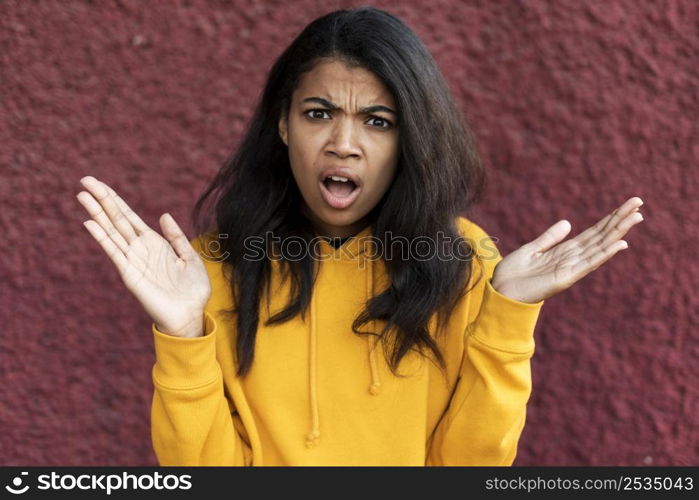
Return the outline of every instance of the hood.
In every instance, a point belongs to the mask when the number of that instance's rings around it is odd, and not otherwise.
[[[357,234],[351,237],[336,249],[326,240],[321,240],[320,249],[323,255],[333,254],[335,258],[347,261],[356,260],[358,273],[364,273],[364,288],[365,302],[374,296],[375,284],[375,269],[379,262],[376,257],[372,258],[374,247],[373,243],[366,244],[367,240],[373,233],[373,225],[369,225]],[[316,350],[317,332],[317,319],[316,294],[312,293],[310,306],[309,337],[309,400],[311,412],[311,420],[309,424],[309,431],[306,437],[306,446],[311,449],[317,444],[321,434],[321,417],[317,397],[317,354]],[[366,390],[373,396],[379,396],[381,389],[381,383],[378,370],[376,349],[378,345],[377,335],[364,335],[366,340],[367,358],[367,368],[370,373],[370,383]],[[360,331],[371,332],[378,332],[377,327],[381,323],[373,320],[359,328]]]

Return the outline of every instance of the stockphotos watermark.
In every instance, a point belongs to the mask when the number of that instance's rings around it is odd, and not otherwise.
[[[293,236],[282,238],[269,231],[263,236],[252,236],[245,239],[243,259],[252,261],[273,260],[301,261],[309,256],[315,260],[357,260],[363,263],[365,259],[374,260],[387,260],[399,259],[407,261],[452,260],[472,260],[474,251],[484,260],[497,259],[499,254],[496,245],[499,239],[487,236],[480,239],[458,237],[454,238],[439,230],[436,238],[422,236],[410,239],[403,236],[394,236],[390,230],[386,232],[386,241],[372,235],[349,238],[357,241],[356,245],[346,242],[338,248],[324,253],[320,242],[328,243],[329,238],[317,236],[308,241],[301,237]],[[221,233],[216,238],[209,240],[199,254],[205,261],[222,262],[229,258],[230,252],[221,253],[220,239],[227,239],[230,235]],[[268,248],[274,248],[275,252],[269,252]]]
[[[186,474],[181,475],[169,474],[164,475],[157,471],[152,474],[132,474],[125,472],[118,474],[97,475],[91,474],[60,474],[53,472],[36,476],[36,484],[30,485],[29,472],[22,471],[19,476],[14,477],[10,484],[5,486],[6,491],[15,495],[21,495],[36,490],[52,491],[67,490],[77,490],[105,491],[108,496],[114,491],[124,490],[133,491],[164,490],[168,491],[179,490],[188,490],[192,489],[191,476]]]

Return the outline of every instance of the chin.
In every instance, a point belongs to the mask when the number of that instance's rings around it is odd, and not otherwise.
[[[339,210],[328,207],[321,201],[318,208],[314,208],[312,209],[315,219],[328,226],[341,227],[346,227],[356,223],[362,219],[365,216],[355,209],[355,207]]]
[[[359,221],[361,217],[357,215],[352,211],[342,211],[345,213],[331,213],[330,210],[325,210],[318,218],[323,222],[328,225],[339,227],[349,226]]]

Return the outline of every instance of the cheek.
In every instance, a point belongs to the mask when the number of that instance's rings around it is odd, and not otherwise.
[[[374,191],[374,197],[379,198],[383,196],[387,192],[391,185],[395,176],[396,168],[394,164],[383,164],[372,177],[370,181],[372,186],[372,191]]]
[[[299,174],[312,174],[318,157],[319,152],[321,149],[322,139],[315,134],[311,134],[305,131],[302,123],[296,123],[294,129],[294,134],[289,136],[289,157],[293,170]]]
[[[294,142],[290,142],[289,153],[289,159],[292,170],[299,181],[305,182],[308,175],[307,174],[312,170],[313,160],[308,149],[308,145],[302,145],[299,140]]]
[[[397,145],[392,143],[383,150],[390,152],[384,155],[374,176],[374,182],[383,189],[387,190],[390,186],[397,170],[398,156]]]

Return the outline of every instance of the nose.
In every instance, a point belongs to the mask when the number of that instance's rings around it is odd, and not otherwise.
[[[361,151],[357,140],[357,136],[352,119],[345,118],[337,120],[333,129],[332,136],[328,149],[332,152],[341,157],[345,157],[355,155],[359,155]]]

